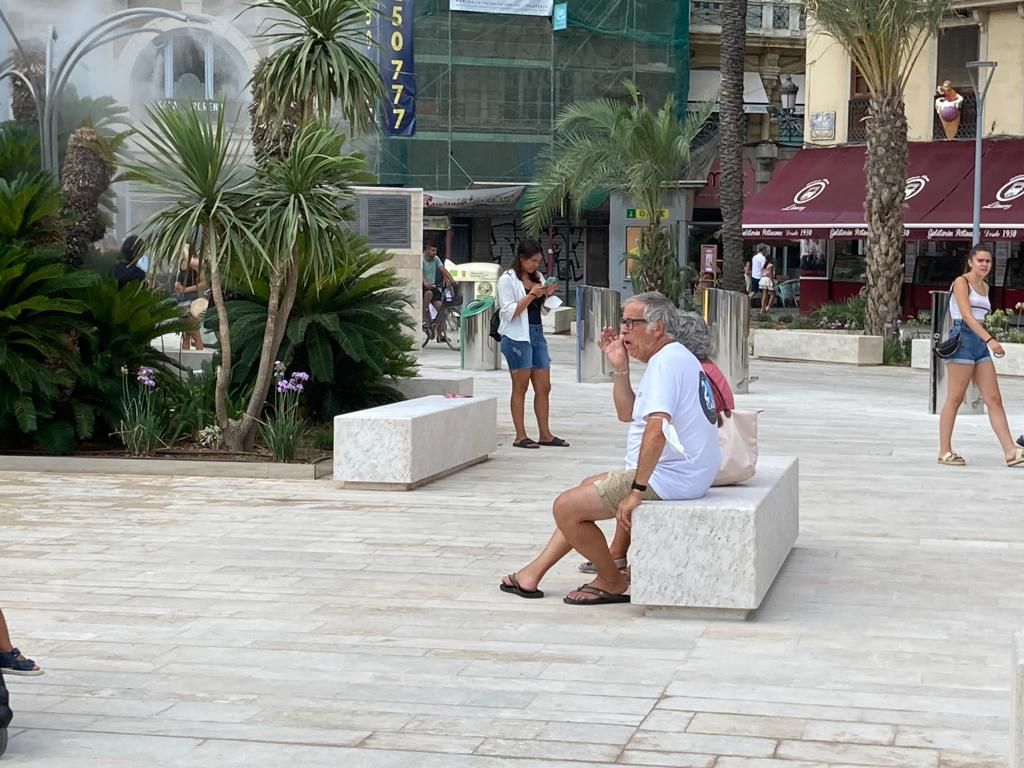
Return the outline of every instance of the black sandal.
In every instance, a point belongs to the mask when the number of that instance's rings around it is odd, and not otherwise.
[[[543,591],[539,590],[525,590],[519,584],[515,573],[510,573],[505,577],[509,583],[505,583],[504,579],[499,585],[501,591],[507,593],[514,594],[521,597],[529,599],[537,599],[545,597]]]
[[[534,441],[530,438],[526,437],[514,442],[512,447],[527,449],[536,449],[540,447],[538,443]]]
[[[552,437],[551,441],[544,441],[538,442],[538,445],[546,447],[570,447],[570,444],[564,440],[558,437]]]

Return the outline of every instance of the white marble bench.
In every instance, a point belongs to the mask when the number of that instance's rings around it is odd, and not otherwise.
[[[496,401],[495,397],[448,398],[434,395],[337,416],[334,420],[334,479],[349,487],[369,489],[408,490],[425,484],[487,459],[496,448]]]
[[[562,306],[555,309],[543,316],[542,321],[545,332],[549,334],[570,334],[572,323],[576,320],[577,312],[575,308]]]
[[[648,614],[704,618],[745,618],[749,612],[758,608],[794,544],[799,531],[798,461],[791,457],[759,457],[756,476],[742,485],[712,488],[704,498],[692,501],[644,502],[634,513],[630,556],[632,580],[631,590],[632,604],[646,606]]]
[[[458,394],[463,395],[474,395],[474,378],[461,372],[431,371],[426,373],[419,373],[416,377],[399,379],[393,385],[409,400],[432,395]]]
[[[883,337],[859,334],[818,330],[784,330],[756,329],[753,338],[754,355],[759,358],[814,362],[837,363],[860,366],[883,365]]]

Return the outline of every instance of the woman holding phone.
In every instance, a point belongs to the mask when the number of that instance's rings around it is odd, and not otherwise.
[[[568,447],[568,443],[552,434],[549,423],[550,382],[550,357],[541,319],[544,302],[557,291],[557,280],[553,278],[546,280],[539,269],[543,254],[541,246],[536,240],[526,239],[519,244],[512,266],[498,280],[497,295],[500,320],[501,350],[509,369],[512,382],[510,408],[516,434],[513,444],[516,448],[536,449],[541,446]],[[539,431],[539,442],[527,436],[525,425],[525,397],[531,383],[534,391],[534,409]]]

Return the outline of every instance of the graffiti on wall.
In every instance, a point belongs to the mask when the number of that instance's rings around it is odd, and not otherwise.
[[[538,239],[546,252],[551,249],[554,266],[553,275],[559,279],[561,293],[567,295],[583,282],[586,251],[585,227],[560,219]],[[531,236],[516,217],[491,218],[490,245],[491,259],[504,269],[510,266],[520,242]]]

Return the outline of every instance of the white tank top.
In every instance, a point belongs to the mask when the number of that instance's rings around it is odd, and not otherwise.
[[[971,284],[967,280],[969,288],[969,300],[971,308],[971,313],[974,319],[983,321],[987,315],[991,310],[991,304],[989,296],[978,293]],[[949,312],[951,319],[955,321],[963,319],[958,303],[955,296],[951,291],[950,297]]]

